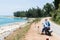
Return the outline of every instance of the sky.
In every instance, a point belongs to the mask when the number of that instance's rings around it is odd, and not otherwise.
[[[31,7],[36,8],[38,5],[38,7],[43,8],[43,6],[47,3],[51,3],[55,0],[0,0],[0,15],[8,15],[12,16],[14,12],[18,11],[22,11],[25,10],[23,11],[30,9],[28,8],[33,8]]]

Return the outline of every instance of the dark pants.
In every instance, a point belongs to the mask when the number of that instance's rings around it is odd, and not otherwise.
[[[47,27],[44,27],[42,30],[43,33],[46,29],[47,31]]]
[[[52,34],[49,32],[50,28],[44,27],[42,30],[42,32],[45,32],[45,34],[50,35]]]

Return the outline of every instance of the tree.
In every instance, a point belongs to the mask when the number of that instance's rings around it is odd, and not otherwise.
[[[14,12],[14,16],[19,17],[33,17],[34,18],[39,17],[43,17],[50,16],[50,13],[53,9],[53,5],[48,3],[46,5],[45,4],[43,9],[38,8],[40,7],[35,8],[31,8],[27,10],[29,11],[20,11]]]
[[[14,12],[14,16],[17,17],[26,17],[26,12],[24,11],[16,11],[18,12]]]
[[[54,8],[52,4],[46,3],[47,4],[43,6],[45,7],[43,8],[45,12],[45,15],[50,16],[50,12],[53,11],[53,7]]]
[[[26,15],[28,16],[26,17],[38,17],[37,10],[38,9],[33,8],[31,9],[29,9]]]
[[[14,15],[15,17],[19,17],[20,16],[20,12],[18,11],[13,13],[15,14]]]
[[[54,0],[54,3],[55,9],[58,9],[59,7],[60,0]]]
[[[37,6],[37,11],[38,17],[42,17],[43,14],[42,13],[41,9],[38,7]]]

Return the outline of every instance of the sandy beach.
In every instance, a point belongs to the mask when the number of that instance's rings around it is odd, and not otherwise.
[[[4,37],[6,37],[18,28],[23,27],[24,27],[24,25],[28,22],[17,22],[13,23],[8,24],[10,25],[1,26],[0,29],[0,40],[4,40]]]
[[[27,21],[23,22],[17,22],[5,24],[4,26],[0,26],[0,40],[4,40],[4,38],[8,36],[17,29],[21,27],[22,27],[26,26],[28,22],[32,22],[32,21],[36,19],[34,18],[29,18]]]

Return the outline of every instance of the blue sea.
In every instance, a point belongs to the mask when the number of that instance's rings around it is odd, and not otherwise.
[[[0,25],[4,25],[9,23],[18,22],[25,22],[27,20],[23,18],[14,18],[4,17],[0,17]]]

